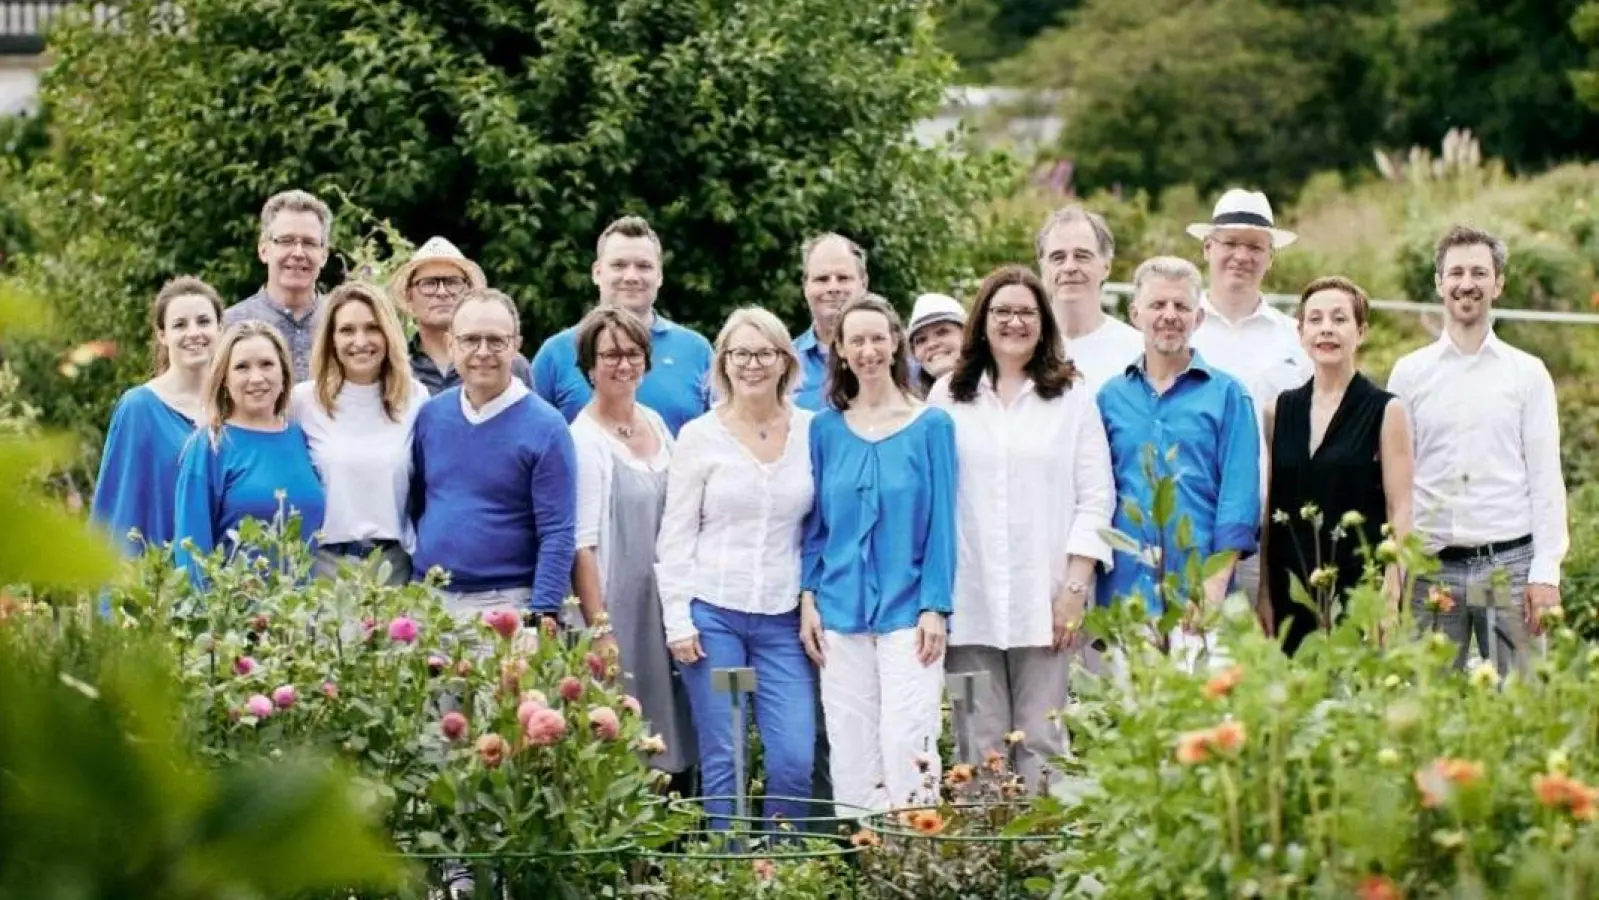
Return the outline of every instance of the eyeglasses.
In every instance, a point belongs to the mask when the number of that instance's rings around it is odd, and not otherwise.
[[[1013,321],[1029,324],[1038,319],[1039,311],[1035,308],[990,307],[989,316],[997,322],[1002,323]]]
[[[276,247],[282,249],[304,248],[308,251],[321,250],[325,244],[318,238],[312,238],[289,235],[281,235],[270,238],[270,243]]]
[[[754,351],[743,348],[737,348],[727,351],[727,357],[737,367],[747,367],[753,361],[763,367],[772,365],[779,358],[779,351],[773,348],[762,348]]]
[[[597,355],[600,360],[607,365],[613,367],[619,366],[624,361],[633,366],[640,366],[644,364],[645,354],[639,350],[630,350],[624,351],[609,350],[599,352]]]
[[[438,276],[417,279],[412,281],[410,286],[417,289],[420,293],[426,296],[434,296],[441,293],[456,294],[466,289],[470,283],[466,278],[459,276]]]
[[[493,354],[499,354],[505,352],[511,345],[514,336],[495,334],[467,334],[453,336],[454,342],[460,346],[469,353],[476,353],[480,347],[485,347]]]

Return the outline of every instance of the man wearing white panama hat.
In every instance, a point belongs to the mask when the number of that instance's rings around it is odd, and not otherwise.
[[[1282,391],[1300,386],[1312,375],[1312,367],[1300,343],[1296,319],[1266,304],[1260,289],[1276,251],[1297,241],[1296,233],[1276,227],[1270,202],[1264,193],[1236,188],[1228,189],[1215,206],[1211,222],[1190,224],[1187,233],[1203,242],[1203,253],[1209,269],[1209,286],[1201,304],[1205,315],[1190,343],[1212,366],[1237,378],[1249,389],[1262,429],[1262,479],[1265,475],[1264,412]],[[1238,562],[1236,583],[1252,603],[1259,603],[1260,557],[1253,555]]]
[[[447,342],[447,335],[454,312],[460,298],[467,290],[486,288],[486,280],[480,266],[466,257],[451,241],[435,235],[424,243],[390,278],[389,295],[396,307],[409,312],[417,324],[417,331],[407,346],[413,374],[433,396],[460,383]],[[512,374],[528,386],[533,386],[528,361],[519,353],[512,359]]]

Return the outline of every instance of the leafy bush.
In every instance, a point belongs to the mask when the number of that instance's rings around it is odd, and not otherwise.
[[[57,148],[28,171],[39,253],[23,270],[61,311],[69,332],[117,341],[131,351],[103,387],[83,386],[68,401],[42,400],[63,386],[29,378],[50,422],[103,421],[115,392],[142,370],[147,300],[165,279],[182,272],[206,276],[228,296],[243,296],[261,283],[255,248],[257,211],[268,194],[294,185],[332,201],[339,221],[326,280],[340,281],[361,211],[369,211],[414,241],[435,233],[450,236],[523,306],[532,342],[575,321],[594,296],[589,274],[595,236],[610,219],[629,212],[648,216],[667,245],[664,311],[685,323],[708,328],[734,305],[760,303],[797,322],[803,317],[797,251],[806,234],[827,228],[848,232],[870,249],[874,287],[899,301],[946,272],[945,253],[969,236],[968,209],[989,194],[1001,171],[989,157],[919,147],[910,127],[935,109],[952,71],[926,3],[911,0],[842,5],[821,0],[752,0],[736,8],[661,0],[537,5],[501,0],[459,5],[380,0],[333,0],[288,9],[274,0],[135,0],[117,7],[117,27],[98,27],[86,15],[64,22],[52,35],[53,64],[43,75],[42,102],[50,113]]]

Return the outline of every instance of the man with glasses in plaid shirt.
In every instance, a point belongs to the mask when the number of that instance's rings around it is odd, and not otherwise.
[[[296,382],[308,379],[315,320],[323,299],[317,291],[317,280],[328,257],[332,220],[330,208],[320,199],[302,190],[287,190],[269,197],[262,210],[257,256],[267,268],[267,283],[261,290],[224,311],[224,328],[243,321],[260,321],[269,324],[282,334],[290,349]]]

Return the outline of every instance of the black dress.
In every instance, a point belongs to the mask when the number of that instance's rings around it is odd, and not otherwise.
[[[1387,508],[1379,450],[1384,413],[1393,396],[1357,372],[1348,387],[1315,453],[1310,454],[1312,381],[1278,395],[1271,449],[1271,473],[1268,496],[1269,534],[1265,565],[1279,635],[1287,634],[1282,646],[1291,654],[1318,626],[1316,614],[1291,599],[1290,577],[1298,577],[1314,599],[1308,579],[1318,565],[1337,564],[1337,596],[1341,602],[1347,590],[1360,582],[1365,562],[1362,547],[1379,545]],[[1333,542],[1333,532],[1348,511],[1358,511],[1365,522]],[[1300,511],[1309,503],[1321,511],[1322,526],[1319,536]]]

